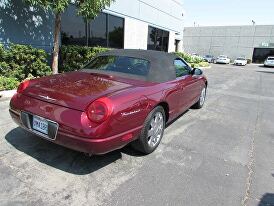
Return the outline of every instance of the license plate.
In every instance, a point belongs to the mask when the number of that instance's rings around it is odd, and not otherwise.
[[[48,135],[48,121],[42,118],[35,116],[33,116],[33,129],[42,133]]]

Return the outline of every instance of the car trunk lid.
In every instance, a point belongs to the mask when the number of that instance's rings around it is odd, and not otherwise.
[[[40,100],[54,104],[78,110],[84,111],[87,106],[93,101],[99,98],[124,89],[129,88],[133,85],[128,82],[124,82],[118,81],[107,75],[84,73],[86,72],[72,72],[40,78],[24,90],[23,94],[27,95]]]

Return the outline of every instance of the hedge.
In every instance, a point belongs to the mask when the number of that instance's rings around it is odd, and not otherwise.
[[[95,47],[79,46],[72,45],[70,46],[62,46],[61,49],[61,59],[59,67],[59,72],[65,72],[78,70],[81,68],[95,56],[96,54],[109,50],[108,48],[99,47]]]
[[[108,48],[99,47],[95,47],[77,46],[74,45],[70,46],[62,46],[61,49],[61,59],[59,67],[59,72],[65,72],[78,70],[81,68],[95,56],[96,54],[109,50]],[[187,61],[192,67],[205,67],[209,65],[208,63],[204,62],[203,58],[202,58],[185,53],[178,52],[174,54],[176,54]]]
[[[174,53],[176,54],[180,57],[182,58],[191,65],[191,67],[195,68],[200,67],[208,67],[209,65],[209,63],[204,61],[203,58],[196,56],[191,55],[187,53],[178,52]]]
[[[16,78],[8,77],[0,76],[0,91],[5,90],[11,90],[18,87],[20,83]]]
[[[0,44],[0,66],[1,86],[0,90],[7,89],[12,89],[17,87],[20,82],[27,78],[32,78],[39,77],[51,74],[51,69],[48,64],[47,60],[48,54],[42,49],[33,48],[32,46],[28,45],[11,44],[6,48]]]
[[[51,74],[51,69],[47,62],[48,54],[44,50],[35,48],[31,46],[27,45],[12,44],[7,48],[0,44],[0,90],[9,89],[13,89],[17,87],[20,82],[24,80],[43,76]],[[91,47],[71,45],[72,46],[62,46],[60,52],[59,71],[60,73],[78,70],[81,68],[95,56],[99,53],[109,50],[108,48],[98,47]],[[202,60],[204,59],[184,53],[175,53],[179,56],[186,60],[193,67],[207,66],[209,65]]]

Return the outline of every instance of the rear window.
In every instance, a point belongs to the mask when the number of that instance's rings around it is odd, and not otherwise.
[[[274,57],[269,57],[268,60],[274,60]]]
[[[245,60],[245,58],[237,58],[237,60]]]
[[[149,73],[150,62],[147,60],[136,58],[124,56],[99,56],[94,59],[87,65],[82,69],[88,70],[92,70],[92,71],[96,70],[103,71],[108,72],[106,71],[135,75],[141,76],[145,76]]]

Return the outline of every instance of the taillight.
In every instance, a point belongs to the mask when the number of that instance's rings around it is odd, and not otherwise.
[[[27,81],[22,82],[19,86],[17,90],[17,93],[22,93],[29,85],[30,81],[29,80],[25,80]]]
[[[88,117],[92,122],[101,123],[104,121],[111,115],[113,108],[112,102],[108,98],[104,97],[95,101],[89,105],[86,111]]]

